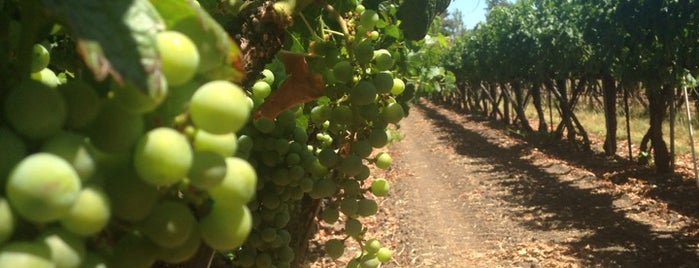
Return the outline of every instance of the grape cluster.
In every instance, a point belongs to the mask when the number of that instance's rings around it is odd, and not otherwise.
[[[398,123],[405,115],[404,107],[394,98],[404,92],[405,82],[393,75],[394,60],[388,49],[375,49],[379,33],[375,26],[380,20],[378,13],[360,6],[348,16],[352,32],[351,43],[344,43],[346,39],[329,37],[314,42],[307,57],[310,69],[322,73],[325,81],[324,96],[316,100],[283,112],[273,119],[263,117],[255,119],[241,131],[240,145],[243,139],[251,141],[252,145],[238,150],[238,156],[249,160],[258,172],[259,182],[255,198],[249,205],[253,220],[253,229],[248,240],[236,254],[235,264],[242,267],[290,267],[294,260],[295,239],[304,239],[295,237],[298,225],[304,221],[304,208],[315,202],[321,209],[321,213],[312,216],[329,224],[344,222],[345,239],[331,239],[324,247],[329,257],[337,258],[343,254],[346,240],[351,238],[364,248],[350,263],[350,267],[375,267],[391,258],[391,250],[381,246],[378,240],[365,238],[366,231],[359,219],[376,214],[379,208],[373,197],[387,196],[390,186],[384,178],[370,178],[370,164],[380,169],[390,169],[392,160],[388,152],[374,153],[374,149],[385,147],[392,139],[389,125]],[[265,69],[261,78],[250,89],[255,108],[271,94],[279,90],[272,71]],[[352,49],[341,49],[342,45]]]
[[[29,60],[31,73],[7,90],[0,90],[0,213],[0,267],[97,267],[102,264],[111,267],[151,267],[156,261],[179,263],[190,259],[203,244],[215,250],[226,251],[238,249],[244,242],[252,229],[253,217],[246,204],[253,199],[257,187],[257,174],[253,166],[241,157],[237,157],[240,138],[236,135],[249,121],[253,102],[241,87],[229,81],[211,78],[210,70],[220,64],[202,36],[202,26],[184,21],[171,28],[158,32],[155,37],[163,81],[161,90],[149,94],[129,81],[94,81],[88,74],[74,73],[52,63],[52,35],[33,47]],[[66,33],[61,38],[71,39]]]

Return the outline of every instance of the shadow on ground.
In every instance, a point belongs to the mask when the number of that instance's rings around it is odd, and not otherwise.
[[[568,252],[581,260],[584,265],[608,267],[695,267],[699,265],[697,246],[699,239],[686,236],[682,233],[654,231],[651,226],[628,218],[624,211],[615,207],[613,203],[616,197],[609,193],[595,191],[594,187],[580,187],[580,180],[590,180],[586,177],[562,179],[565,174],[553,174],[544,167],[535,165],[529,160],[521,158],[533,147],[525,143],[509,146],[499,146],[496,139],[464,127],[460,122],[454,122],[430,105],[419,103],[412,107],[422,110],[439,133],[444,133],[442,140],[454,148],[457,153],[469,157],[482,159],[492,165],[497,173],[509,174],[497,182],[502,186],[509,188],[513,194],[504,200],[514,206],[523,206],[538,210],[545,218],[538,217],[526,221],[522,215],[516,214],[510,217],[521,218],[520,223],[528,228],[539,230],[565,230],[576,229],[585,230],[589,235],[568,243],[572,252]]]

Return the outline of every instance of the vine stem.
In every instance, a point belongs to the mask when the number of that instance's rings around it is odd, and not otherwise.
[[[345,20],[333,6],[328,3],[327,3],[322,0],[317,0],[316,3],[331,14],[336,19],[342,30],[342,32],[346,41],[348,45],[348,47],[351,43],[349,31],[347,27],[347,23]]]

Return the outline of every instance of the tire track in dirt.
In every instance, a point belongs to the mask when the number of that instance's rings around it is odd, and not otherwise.
[[[593,174],[546,155],[529,145],[463,116],[423,102],[413,107],[410,116],[402,121],[400,132],[406,136],[393,147],[395,180],[389,208],[398,220],[399,226],[396,236],[401,238],[392,266],[405,267],[694,267],[699,266],[696,237],[686,237],[680,231],[687,222],[661,222],[635,209],[634,197],[616,192],[600,183]]]

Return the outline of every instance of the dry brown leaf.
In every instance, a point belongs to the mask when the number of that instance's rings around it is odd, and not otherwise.
[[[258,109],[254,114],[254,118],[258,118],[263,117],[273,119],[282,112],[297,105],[314,100],[324,95],[324,87],[325,83],[321,74],[310,71],[304,54],[281,52],[282,59],[288,76],[286,80],[281,84],[280,88],[272,93]]]

